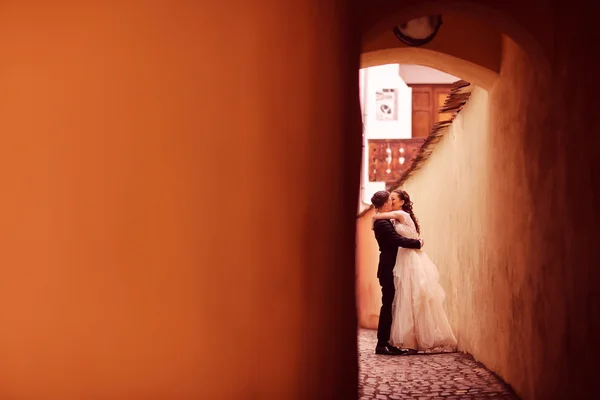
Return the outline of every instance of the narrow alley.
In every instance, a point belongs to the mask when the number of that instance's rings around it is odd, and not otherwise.
[[[599,386],[600,284],[600,63],[594,57],[600,42],[600,21],[590,1],[503,0],[104,1],[0,0],[0,188],[0,400],[260,400],[453,399],[592,400]],[[444,325],[457,339],[460,352],[391,357],[373,354],[386,285],[385,326],[412,313],[415,330]],[[378,245],[374,217],[385,221],[387,241],[409,224],[412,250]],[[400,190],[395,218],[378,215],[372,200],[376,192]],[[386,276],[377,273],[383,258]]]
[[[485,399],[490,398],[512,400],[519,399],[508,386],[481,364],[475,361],[472,356],[461,353],[429,354],[393,357],[384,356],[373,354],[376,342],[376,331],[372,330],[361,329],[359,333],[359,357],[360,361],[359,382],[359,400],[376,399],[386,400],[391,399]]]

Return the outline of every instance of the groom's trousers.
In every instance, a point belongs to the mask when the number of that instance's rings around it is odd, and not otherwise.
[[[392,321],[392,306],[395,293],[395,289],[393,276],[388,277],[380,277],[379,280],[382,290],[382,306],[380,312],[377,335],[378,345],[388,344],[390,337]]]

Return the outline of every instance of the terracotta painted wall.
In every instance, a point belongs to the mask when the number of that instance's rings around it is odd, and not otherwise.
[[[339,201],[345,189],[349,200],[358,193],[360,164],[360,117],[356,79],[360,51],[347,43],[351,33],[346,2],[257,2],[240,0],[224,3],[155,1],[149,2],[3,2],[0,14],[0,243],[0,399],[72,400],[93,399],[262,399],[351,398],[357,394],[356,327],[353,260],[355,201]],[[295,95],[282,98],[281,88]]]
[[[551,86],[540,81],[526,54],[510,40],[505,40],[503,65],[499,81],[489,95],[478,89],[453,126],[452,132],[439,144],[426,166],[405,186],[414,199],[427,243],[426,249],[440,269],[442,283],[448,292],[447,309],[459,339],[460,348],[470,353],[509,382],[524,399],[585,398],[585,393],[593,388],[597,346],[598,325],[592,316],[598,309],[597,284],[599,259],[596,241],[598,216],[593,204],[597,195],[598,149],[590,129],[596,125],[587,103],[594,100],[592,85],[585,87],[581,75],[560,72],[582,73],[574,64],[578,59],[558,58],[556,66],[558,72]],[[566,55],[572,52],[558,46]]]

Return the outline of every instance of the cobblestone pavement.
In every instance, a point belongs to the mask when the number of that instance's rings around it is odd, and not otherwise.
[[[359,400],[374,399],[380,400],[395,399],[505,399],[518,400],[509,387],[469,355],[461,353],[419,354],[407,356],[392,356],[376,355],[374,351],[376,343],[376,331],[370,330],[360,330],[359,335],[359,396]]]

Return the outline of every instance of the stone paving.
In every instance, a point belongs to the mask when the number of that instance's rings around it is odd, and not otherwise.
[[[376,343],[376,331],[370,330],[360,330],[359,335],[359,400],[374,399],[380,400],[397,399],[438,399],[442,400],[453,399],[503,399],[518,400],[518,398],[507,385],[468,354],[456,353],[420,354],[405,356],[392,356],[376,355],[374,351]]]

